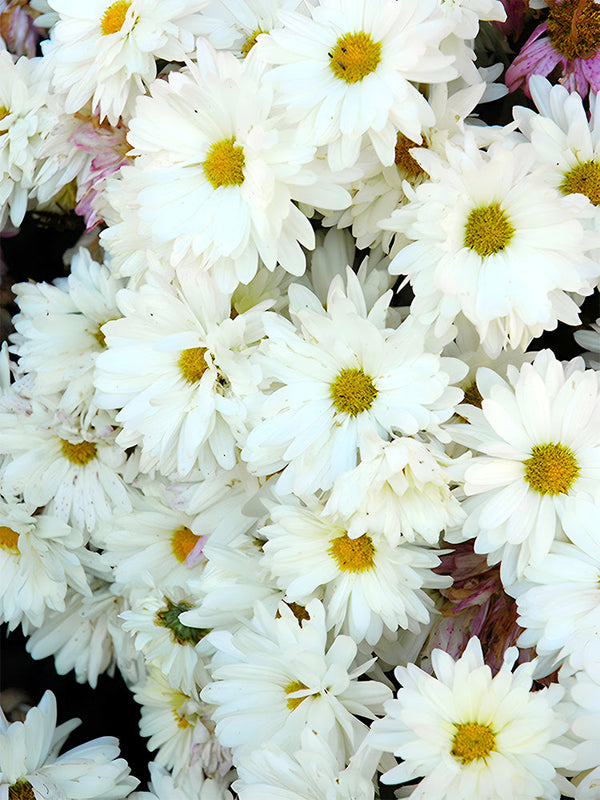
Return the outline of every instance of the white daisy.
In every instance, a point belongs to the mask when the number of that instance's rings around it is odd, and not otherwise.
[[[420,430],[428,430],[441,435],[438,425],[450,416],[463,393],[449,385],[463,376],[465,368],[458,360],[442,358],[426,350],[423,330],[408,320],[396,329],[384,328],[389,294],[382,296],[367,315],[360,286],[346,296],[340,282],[334,281],[328,297],[326,312],[313,294],[299,285],[290,286],[290,310],[295,326],[278,316],[264,320],[269,339],[264,345],[263,371],[276,388],[264,401],[263,420],[250,433],[242,453],[252,472],[263,476],[284,469],[277,485],[281,493],[293,491],[299,494],[329,488],[339,475],[355,467],[367,432],[371,431],[388,440],[394,432],[410,436]]]
[[[51,7],[61,15],[51,31],[51,39],[42,44],[46,63],[52,68],[52,83],[57,91],[66,95],[64,105],[66,113],[71,114],[81,110],[90,100],[93,111],[99,110],[100,121],[106,117],[114,126],[122,115],[130,115],[136,98],[156,78],[156,59],[180,60],[194,49],[198,13],[206,4],[205,0],[90,0],[83,4],[75,0],[52,0]]]
[[[584,369],[580,358],[563,365],[546,349],[537,355],[533,364],[524,364],[519,371],[509,366],[507,383],[489,369],[481,368],[477,374],[477,385],[483,399],[481,408],[464,404],[460,412],[470,424],[449,426],[455,440],[472,448],[477,453],[465,473],[464,490],[467,496],[464,506],[468,516],[461,535],[468,538],[476,537],[475,551],[488,554],[489,563],[502,562],[502,577],[505,584],[513,583],[529,563],[538,563],[548,552],[555,537],[564,538],[563,530],[574,517],[578,496],[589,500],[595,509],[600,503],[600,393],[597,373]]]
[[[573,749],[576,756],[575,762],[569,766],[568,774],[576,776],[573,781],[576,787],[572,796],[577,800],[596,800],[600,787],[600,681],[598,673],[580,672],[574,674],[566,673],[563,668],[559,674],[560,684],[565,687],[573,704],[571,716],[571,731],[575,741]]]
[[[545,674],[554,670],[561,659],[572,658],[575,664],[580,663],[582,656],[581,648],[589,640],[596,638],[600,632],[600,546],[597,541],[597,506],[578,498],[573,515],[564,526],[570,542],[554,542],[549,554],[538,563],[525,568],[523,580],[509,590],[516,598],[518,609],[518,623],[524,630],[518,641],[520,647],[535,647],[538,654],[545,657]]]
[[[133,635],[135,648],[143,653],[148,665],[158,667],[167,678],[172,687],[192,695],[196,685],[205,685],[209,680],[204,663],[215,650],[204,639],[209,630],[189,627],[180,620],[180,615],[193,607],[194,601],[190,595],[176,588],[169,591],[168,595],[149,585],[145,592],[133,600],[131,609],[123,611],[120,616],[123,621],[123,629]]]
[[[111,737],[104,737],[87,742],[60,755],[59,752],[70,732],[79,724],[79,720],[74,719],[56,727],[56,701],[52,692],[46,691],[37,707],[30,708],[24,721],[8,724],[4,715],[0,710],[0,792],[4,798],[29,798],[68,797],[74,800],[119,800],[128,796],[139,782],[132,776],[125,760],[119,757],[118,739]]]
[[[108,322],[102,329],[107,348],[96,360],[96,403],[103,408],[121,409],[115,418],[123,428],[116,440],[124,449],[141,443],[141,468],[146,472],[157,466],[165,476],[176,472],[183,478],[197,465],[204,473],[214,473],[217,467],[231,470],[236,464],[236,439],[245,438],[246,398],[256,393],[261,374],[248,356],[262,333],[263,304],[231,319],[231,296],[219,291],[208,273],[199,273],[174,287],[155,276],[137,290],[121,290],[117,300],[124,317]]]
[[[398,692],[397,698],[386,703],[386,717],[373,723],[367,741],[373,747],[400,757],[403,762],[382,776],[384,784],[399,784],[423,778],[409,796],[414,800],[441,800],[445,798],[495,800],[499,797],[513,797],[522,800],[536,800],[542,796],[548,800],[560,800],[560,791],[556,782],[556,770],[569,764],[574,757],[561,738],[569,726],[558,705],[565,691],[557,685],[531,693],[533,663],[522,664],[512,673],[518,652],[515,647],[507,651],[503,667],[494,677],[484,662],[479,640],[473,636],[462,656],[456,662],[443,650],[436,650],[431,654],[436,678],[424,672],[413,664],[396,668],[395,674],[402,687]]]
[[[201,693],[202,699],[215,706],[212,712],[218,738],[223,744],[233,748],[235,757],[253,750],[264,743],[273,742],[285,749],[298,747],[302,730],[307,724],[323,735],[338,758],[343,759],[354,752],[367,730],[357,716],[372,720],[390,694],[387,686],[376,681],[356,679],[372,665],[371,661],[354,668],[357,647],[350,637],[338,635],[328,649],[324,607],[318,600],[312,600],[306,608],[309,618],[300,623],[285,604],[279,604],[279,618],[274,618],[259,603],[253,621],[233,635],[224,633],[213,637],[214,644],[221,652],[214,658],[213,681]]]
[[[368,136],[383,164],[392,165],[397,132],[401,131],[413,141],[420,144],[422,127],[433,124],[434,114],[425,97],[414,84],[442,83],[457,76],[452,58],[442,55],[438,46],[451,29],[450,23],[444,20],[439,3],[434,0],[405,0],[402,4],[389,0],[324,0],[317,6],[309,8],[311,18],[292,12],[279,12],[284,28],[273,30],[261,39],[257,48],[260,58],[275,66],[264,78],[277,86],[289,118],[296,123],[301,137],[318,145],[328,145],[328,159],[334,170],[353,165],[357,160],[363,136]]]
[[[91,596],[84,567],[92,556],[84,549],[84,537],[79,530],[72,528],[63,521],[47,513],[34,514],[30,506],[0,498],[0,571],[4,577],[0,585],[0,610],[2,621],[7,622],[10,631],[20,624],[27,633],[31,626],[37,628],[43,624],[47,609],[63,611],[69,587],[82,595]]]
[[[34,187],[34,175],[37,159],[43,140],[49,133],[56,119],[46,106],[48,91],[48,80],[41,59],[20,58],[15,64],[8,51],[0,51],[0,232],[4,229],[8,220],[15,226],[20,225],[27,209],[28,198]]]
[[[312,226],[293,201],[309,202],[313,206],[334,209],[346,208],[351,198],[328,174],[324,164],[314,158],[316,148],[302,141],[291,126],[284,127],[272,112],[273,90],[261,80],[264,67],[254,58],[241,63],[230,53],[217,53],[204,41],[199,41],[196,55],[197,63],[152,85],[151,96],[139,99],[128,137],[136,157],[134,166],[122,168],[121,179],[108,185],[108,203],[113,192],[124,190],[133,196],[133,207],[152,238],[143,248],[161,247],[172,265],[180,263],[184,257],[203,257],[224,290],[233,291],[238,282],[246,283],[255,275],[260,259],[271,271],[278,262],[286,271],[298,276],[305,271],[305,257],[300,244],[312,249],[315,240]],[[111,247],[110,233],[102,239]]]
[[[151,762],[148,766],[151,778],[148,792],[134,792],[128,800],[232,800],[232,795],[221,780],[210,778],[206,778],[199,762],[194,765],[177,780],[165,769],[155,762]]]
[[[279,16],[279,11],[296,11],[301,14],[306,4],[301,0],[227,0],[227,4],[220,0],[210,0],[204,10],[198,25],[198,32],[206,37],[216,49],[230,50],[239,58],[245,58],[256,42],[258,36],[282,25]]]
[[[114,441],[113,429],[104,417],[96,416],[93,421],[94,426],[83,430],[72,420],[58,416],[55,411],[36,402],[30,415],[0,414],[1,452],[7,454],[8,458],[0,469],[0,487],[5,494],[15,495],[22,494],[24,501],[35,507],[49,505],[49,510],[61,519],[88,531],[93,530],[99,519],[109,519],[115,513],[124,513],[131,508],[130,491],[122,475],[127,456]]]
[[[505,346],[526,346],[532,338],[556,327],[558,321],[579,324],[578,306],[568,293],[591,294],[599,275],[600,265],[590,258],[591,250],[599,245],[595,233],[584,228],[580,220],[591,213],[547,184],[539,174],[534,174],[535,153],[528,142],[508,149],[500,142],[491,145],[486,152],[478,150],[470,134],[459,147],[456,139],[446,145],[446,160],[425,149],[420,154],[420,163],[432,179],[415,188],[413,199],[380,224],[386,230],[398,231],[413,241],[397,252],[389,267],[393,274],[407,274],[415,296],[410,310],[423,324],[435,324],[435,335],[443,335],[460,311],[476,326],[484,348],[494,357]]]
[[[214,725],[210,717],[209,706],[198,700],[196,690],[192,696],[171,687],[162,672],[151,667],[145,680],[132,688],[135,700],[141,705],[140,734],[149,738],[147,745],[150,751],[157,751],[155,757],[157,764],[173,771],[176,781],[198,762],[207,775],[221,777],[228,773],[232,765],[231,752],[214,737]]]
[[[59,408],[68,414],[81,411],[86,419],[97,410],[92,406],[94,365],[97,354],[104,349],[104,336],[100,329],[105,322],[120,316],[116,302],[116,293],[123,285],[111,275],[107,267],[94,262],[88,249],[80,248],[72,260],[70,275],[65,279],[57,279],[54,284],[40,283],[18,283],[14,288],[20,312],[12,319],[17,332],[11,336],[11,351],[19,356],[19,364],[24,371],[34,373],[35,397],[40,399],[44,396],[60,394]]]
[[[381,638],[384,628],[394,633],[399,627],[417,631],[420,623],[427,623],[434,603],[423,589],[450,586],[451,579],[431,572],[441,562],[434,551],[404,543],[392,546],[383,534],[368,527],[351,539],[342,519],[325,515],[322,505],[314,503],[306,507],[295,504],[275,506],[270,513],[272,522],[259,530],[267,539],[264,549],[264,562],[286,593],[285,600],[304,604],[317,595],[326,608],[326,624],[336,634],[342,631],[349,634],[355,642],[365,641],[374,646]]]
[[[365,434],[361,463],[354,469],[341,475],[334,483],[324,509],[326,514],[340,515],[348,529],[348,534],[352,539],[368,530],[383,534],[393,546],[405,541],[437,545],[442,530],[460,525],[466,516],[450,487],[450,483],[456,482],[462,472],[461,464],[449,458],[438,443],[407,437],[395,437],[388,443],[373,434]]]

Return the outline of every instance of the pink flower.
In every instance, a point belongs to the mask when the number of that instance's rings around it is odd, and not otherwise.
[[[506,84],[511,92],[521,86],[529,97],[529,76],[536,74],[547,76],[555,70],[559,71],[559,81],[571,92],[576,91],[584,98],[590,88],[594,92],[600,91],[600,5],[593,0],[547,0],[549,7],[548,19],[535,29],[506,73]]]
[[[0,37],[4,42],[8,51],[17,56],[25,55],[30,58],[35,57],[37,45],[42,37],[42,32],[35,26],[34,21],[37,12],[31,10],[25,0],[0,0]]]
[[[529,11],[529,0],[501,0],[505,9],[507,19],[503,22],[494,21],[494,25],[506,36],[511,36],[516,40],[522,33],[526,16]]]

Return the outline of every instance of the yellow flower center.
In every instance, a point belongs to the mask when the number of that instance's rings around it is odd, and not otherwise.
[[[108,35],[116,33],[120,31],[125,21],[128,9],[131,5],[130,0],[117,0],[108,7],[101,18],[101,25],[102,35]]]
[[[485,206],[472,209],[466,222],[464,236],[464,246],[474,251],[483,258],[494,254],[504,249],[509,243],[513,237],[515,230],[498,202]]]
[[[18,546],[19,534],[9,527],[4,526],[0,526],[0,547],[5,550],[13,554],[18,554],[19,550]]]
[[[303,690],[307,690],[309,688],[299,681],[292,681],[286,686],[284,690],[287,695]],[[302,697],[290,698],[287,701],[287,708],[293,711],[308,697],[303,695]]]
[[[61,443],[61,450],[64,457],[77,466],[83,466],[87,464],[95,458],[97,453],[96,443],[85,441],[78,443],[72,443],[64,439],[60,439]]]
[[[35,794],[32,785],[26,780],[19,780],[8,787],[8,800],[35,800]]]
[[[184,349],[179,357],[178,364],[181,372],[184,378],[187,382],[192,384],[199,381],[208,368],[208,365],[205,356],[208,348],[202,347]]]
[[[420,146],[403,134],[397,133],[397,139],[395,147],[395,163],[399,170],[407,174],[408,177],[413,179],[422,175],[426,174],[424,170],[414,158],[409,151],[413,147],[427,147],[425,140]]]
[[[0,121],[7,117],[10,113],[9,109],[5,106],[4,105],[0,105]]]
[[[524,462],[525,472],[524,478],[533,491],[543,495],[550,494],[550,495],[567,494],[580,473],[579,465],[571,449],[559,443],[546,443],[533,446],[531,457]]]
[[[565,174],[564,178],[559,187],[560,191],[566,195],[568,194],[579,193],[587,196],[591,203],[595,205],[600,205],[600,163],[593,160],[589,160],[579,164]]]
[[[452,742],[451,755],[460,762],[463,766],[468,764],[475,760],[487,758],[491,752],[495,749],[495,735],[490,726],[482,725],[478,723],[462,723],[455,725],[456,731]]]
[[[241,53],[243,58],[245,58],[256,43],[258,36],[262,33],[267,33],[269,32],[257,27],[247,38],[241,48]]]
[[[186,526],[182,526],[175,530],[171,538],[172,551],[175,557],[180,563],[184,563],[191,552],[197,543],[200,537],[196,535]]]
[[[600,45],[600,6],[593,0],[563,0],[563,2],[555,2],[551,4],[547,25],[549,38],[554,49],[569,60],[578,59],[588,59],[594,57]]]
[[[242,146],[235,145],[235,140],[232,136],[230,139],[224,139],[211,145],[208,151],[206,159],[203,164],[203,168],[205,176],[214,189],[225,186],[240,186],[244,181],[245,156]]]
[[[348,33],[338,38],[334,47],[328,54],[330,59],[330,67],[337,78],[351,84],[359,82],[369,74],[375,71],[381,60],[381,43],[372,39],[370,34],[363,31]]]
[[[341,571],[355,573],[367,571],[374,566],[374,555],[376,551],[371,538],[366,533],[354,539],[350,538],[346,532],[343,535],[335,538],[330,542],[330,547],[327,552],[337,563],[338,567]]]
[[[374,385],[371,376],[367,375],[361,368],[347,368],[340,371],[334,382],[330,386],[330,392],[336,409],[340,412],[355,416],[369,409],[377,395],[377,390]]]

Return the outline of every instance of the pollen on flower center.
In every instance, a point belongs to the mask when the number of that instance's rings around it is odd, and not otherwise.
[[[180,614],[191,609],[191,605],[183,601],[177,604],[165,596],[165,606],[158,611],[155,616],[155,623],[170,630],[174,642],[181,645],[189,643],[195,645],[205,637],[210,630],[197,628],[189,627],[180,622],[179,617]]]
[[[4,549],[14,554],[18,554],[19,552],[18,546],[19,534],[9,527],[4,526],[0,526],[0,548]]]
[[[235,138],[231,137],[212,144],[203,163],[203,169],[205,176],[214,189],[221,187],[242,185],[244,181],[245,156],[242,146],[235,144]]]
[[[546,443],[539,445],[535,445],[532,449],[531,457],[524,462],[525,472],[524,478],[534,492],[544,495],[549,495],[567,494],[580,472],[578,463],[571,449],[559,443]]]
[[[467,219],[464,234],[464,246],[474,251],[483,258],[494,254],[504,249],[510,242],[513,237],[515,230],[499,203],[497,202],[492,204],[472,209]]]
[[[292,681],[286,686],[284,690],[287,695],[303,690],[307,690],[309,688],[300,681]],[[300,705],[308,696],[301,696],[303,697],[289,698],[287,701],[287,707],[292,711]]]
[[[19,780],[8,787],[8,800],[35,800],[35,794],[32,785],[26,780]]]
[[[398,132],[395,148],[395,163],[399,170],[407,174],[409,178],[414,178],[426,174],[424,170],[414,158],[409,151],[416,146],[423,147],[428,147],[425,141],[420,145],[413,141],[403,134]]]
[[[559,187],[560,190],[564,195],[578,193],[586,195],[593,205],[600,205],[600,163],[594,160],[590,160],[579,164],[565,174],[564,178]]]
[[[203,347],[197,347],[195,348],[189,348],[182,351],[178,361],[178,365],[183,376],[187,382],[192,384],[198,382],[208,368],[208,365],[205,356],[207,352],[207,348]]]
[[[182,526],[175,530],[171,538],[172,551],[175,557],[180,563],[184,563],[191,552],[197,543],[200,537],[195,534],[186,526]]]
[[[565,0],[559,3],[552,3],[547,23],[548,34],[553,48],[569,60],[580,58],[587,59],[594,57],[600,45],[600,6],[593,0]]]
[[[257,39],[260,34],[269,32],[257,27],[247,38],[241,48],[241,53],[243,58],[245,58],[256,43]]]
[[[337,563],[338,567],[341,571],[355,573],[367,571],[374,566],[374,555],[376,551],[371,538],[366,533],[354,539],[350,538],[346,532],[342,535],[333,539],[327,552]]]
[[[369,409],[372,405],[377,393],[371,377],[360,368],[347,368],[340,371],[335,380],[330,387],[330,392],[336,409],[340,412],[355,416]]]
[[[466,765],[477,759],[485,759],[495,748],[495,735],[491,727],[477,723],[461,723],[455,725],[456,731],[452,742],[451,755],[463,765]]]
[[[101,18],[101,29],[103,35],[108,35],[119,32],[123,26],[126,18],[127,12],[131,4],[130,0],[117,0],[108,7]]]
[[[359,82],[369,74],[375,71],[381,60],[381,43],[373,40],[370,34],[363,31],[348,33],[338,38],[334,47],[328,54],[330,59],[330,67],[337,78],[351,84]]]
[[[79,443],[73,443],[61,438],[61,450],[64,457],[77,466],[83,466],[87,464],[95,458],[97,454],[96,444],[88,441],[83,441]]]
[[[0,105],[0,121],[9,115],[10,111],[9,110],[6,106],[2,105]]]

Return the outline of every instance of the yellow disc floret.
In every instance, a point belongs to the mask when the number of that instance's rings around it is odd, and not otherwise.
[[[205,176],[214,189],[221,187],[236,186],[243,184],[244,178],[245,157],[243,147],[235,144],[235,137],[221,140],[211,145],[207,154],[206,159],[203,163],[203,169]]]
[[[77,466],[84,466],[96,458],[97,450],[96,446],[93,442],[85,441],[77,443],[73,443],[61,438],[61,450],[64,457]]]
[[[593,0],[564,0],[560,2],[551,3],[547,24],[548,35],[553,48],[569,60],[580,58],[587,59],[594,57],[600,45],[600,6]]]
[[[123,26],[126,18],[127,12],[132,3],[128,0],[117,0],[108,7],[101,18],[101,30],[103,35],[108,35],[119,32]]]
[[[469,764],[474,760],[487,758],[491,752],[495,749],[495,735],[490,726],[484,725],[477,723],[462,723],[455,724],[456,732],[452,742],[451,755],[463,765]]]
[[[182,351],[178,361],[178,365],[183,376],[187,382],[192,384],[198,382],[208,368],[208,364],[205,357],[208,348],[202,347],[195,348],[189,348]]]
[[[330,393],[337,411],[355,416],[369,409],[372,405],[377,395],[377,390],[374,386],[372,378],[359,368],[347,368],[340,371],[334,382],[330,386]]]
[[[28,780],[19,780],[8,787],[8,800],[37,800],[32,786]]]
[[[196,535],[186,526],[182,526],[175,530],[171,538],[172,551],[175,557],[180,563],[184,563],[191,552],[197,543],[200,537]]]
[[[292,681],[286,686],[284,690],[287,695],[300,691],[309,689],[308,687],[299,681]],[[287,707],[292,711],[300,705],[308,696],[301,696],[303,697],[289,698],[287,701]]]
[[[256,43],[258,36],[262,33],[266,33],[268,32],[260,28],[256,28],[247,38],[241,48],[241,54],[244,59]]]
[[[552,495],[567,494],[579,475],[580,469],[574,454],[570,448],[559,443],[546,443],[533,446],[531,453],[531,457],[524,462],[525,472],[524,478],[532,490],[543,495]]]
[[[498,202],[472,209],[468,216],[464,233],[464,246],[474,251],[483,258],[494,254],[504,249],[512,240],[515,230],[513,226]]]
[[[0,548],[1,548],[13,554],[18,554],[19,552],[18,544],[19,538],[19,534],[9,527],[4,526],[0,526]]]
[[[593,205],[600,205],[600,163],[594,160],[590,160],[579,164],[565,174],[564,178],[559,187],[560,190],[564,195],[578,193],[586,195]]]
[[[330,547],[327,552],[336,562],[338,567],[341,571],[355,573],[367,571],[375,565],[374,556],[376,551],[371,538],[366,533],[354,539],[350,538],[346,532],[343,535],[335,538],[330,542]]]
[[[337,78],[351,84],[361,81],[369,74],[375,71],[381,60],[381,43],[373,40],[370,34],[363,31],[348,33],[338,38],[334,47],[328,54],[330,59],[330,67]]]

